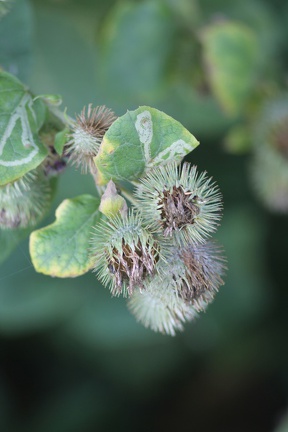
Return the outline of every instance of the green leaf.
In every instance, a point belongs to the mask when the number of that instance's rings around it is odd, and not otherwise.
[[[30,252],[33,264],[37,272],[43,273],[51,276],[62,277],[77,277],[87,272],[92,266],[92,260],[88,253],[89,243],[92,227],[98,223],[102,215],[98,210],[100,199],[86,194],[72,199],[65,199],[56,210],[56,221],[48,226],[33,232],[30,237]]]
[[[69,129],[68,128],[64,128],[64,129],[57,133],[56,134],[55,136],[54,147],[58,155],[62,156],[64,147],[67,141],[67,135],[69,131]]]
[[[223,22],[209,25],[202,33],[203,52],[204,58],[207,68],[207,76],[212,90],[214,94],[227,113],[233,115],[237,115],[241,110],[250,93],[253,89],[256,79],[256,75],[258,64],[258,57],[257,53],[258,47],[256,36],[249,28],[244,25],[232,22]]]
[[[156,109],[145,106],[143,106],[134,111],[129,111],[114,122],[105,135],[101,144],[98,155],[94,159],[95,163],[99,171],[99,183],[106,184],[110,179],[121,180],[133,180],[138,178],[146,171],[161,164],[162,165],[170,161],[181,161],[183,157],[194,149],[199,143],[194,136],[177,121],[166,114]]]
[[[196,0],[165,0],[165,2],[171,9],[175,17],[176,18],[181,19],[182,23],[189,26],[189,28],[194,27],[199,22],[200,14],[199,6],[200,6]]]
[[[0,76],[0,91],[1,95],[0,102],[0,185],[4,185],[15,180],[36,167],[44,160],[48,152],[46,148],[39,139],[38,132],[44,122],[46,107],[40,99],[33,102],[32,97],[18,79],[7,73],[1,71]]]
[[[175,42],[175,20],[163,2],[154,0],[142,2],[117,2],[116,6],[112,8],[108,19],[104,21],[102,36],[101,59],[99,66],[105,89],[114,96],[114,100],[119,99],[127,104],[127,100],[135,100],[135,96],[139,100],[150,100],[165,87],[168,76],[169,60],[172,54]]]

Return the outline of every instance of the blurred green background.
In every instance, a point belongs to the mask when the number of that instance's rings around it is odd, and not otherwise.
[[[284,0],[232,2],[228,0],[145,0],[141,1],[91,0],[16,0],[11,3],[9,12],[0,22],[0,65],[17,76],[36,93],[60,93],[71,117],[91,101],[95,105],[104,104],[120,115],[141,105],[149,105],[164,111],[181,122],[202,142],[188,159],[217,180],[224,197],[224,218],[216,236],[225,248],[229,266],[224,285],[207,312],[174,338],[157,334],[143,328],[129,312],[123,299],[111,299],[109,292],[98,284],[94,275],[90,274],[74,279],[61,280],[35,273],[30,261],[27,240],[23,241],[0,267],[0,430],[4,432],[47,432],[142,431],[257,432],[288,431],[285,415],[288,404],[288,358],[287,341],[288,319],[287,260],[288,216],[269,213],[254,195],[249,177],[250,153],[242,151],[232,153],[226,138],[234,127],[249,123],[261,101],[275,86],[280,94],[287,84],[288,3]],[[228,99],[209,82],[205,58],[210,52],[203,41],[215,23],[225,23],[226,19],[245,26],[248,42],[251,31],[258,45],[245,62],[232,66],[234,84],[246,76],[240,99],[228,90]],[[93,180],[69,168],[61,177],[52,213],[41,225],[53,222],[55,209],[63,199],[87,192],[93,193]],[[9,244],[2,242],[0,249],[14,247],[11,238]]]

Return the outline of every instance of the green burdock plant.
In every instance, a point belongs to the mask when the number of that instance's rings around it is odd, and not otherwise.
[[[30,256],[36,271],[48,275],[62,278],[79,276],[92,270],[113,296],[122,295],[128,299],[128,307],[138,320],[151,329],[172,335],[183,328],[183,323],[196,317],[198,313],[206,309],[223,283],[222,278],[225,268],[222,248],[209,238],[216,230],[221,217],[222,205],[220,190],[205,173],[197,173],[197,168],[186,163],[181,167],[182,159],[199,145],[197,139],[177,121],[157,109],[143,106],[118,118],[104,106],[94,107],[90,104],[73,120],[58,109],[59,97],[46,95],[35,96],[17,79],[4,71],[0,73],[0,85],[0,226],[2,230],[14,232],[25,229],[30,235]],[[95,181],[95,196],[84,194],[62,202],[56,211],[56,221],[46,227],[34,229],[50,208],[59,175],[68,162],[85,172],[91,174]]]

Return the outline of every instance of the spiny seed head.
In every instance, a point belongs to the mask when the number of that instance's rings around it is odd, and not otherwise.
[[[48,180],[41,169],[36,169],[26,174],[18,180],[1,187],[0,188],[0,228],[5,229],[25,228],[28,227],[35,226],[43,216],[49,205],[51,197],[51,188]]]
[[[151,329],[154,331],[164,333],[175,337],[175,330],[183,331],[183,323],[193,320],[198,315],[194,308],[179,296],[174,284],[168,277],[164,278],[157,275],[149,281],[144,283],[144,290],[137,290],[128,301],[128,307],[138,321],[142,323],[146,327]]]
[[[184,247],[172,247],[170,251],[170,256],[167,257],[167,263],[163,264],[159,271],[164,276],[170,278],[179,296],[186,302],[192,305],[197,311],[201,311],[206,305],[212,301],[220,286],[224,284],[222,277],[226,269],[225,262],[223,255],[223,249],[214,242],[208,242],[203,244],[190,243]]]
[[[69,157],[70,161],[78,167],[81,166],[84,173],[91,169],[93,173],[95,165],[93,159],[97,154],[104,135],[109,128],[116,119],[115,114],[109,109],[104,106],[97,106],[96,108],[92,108],[92,104],[88,104],[87,113],[85,106],[81,112],[80,115],[76,116],[76,120],[72,128],[67,145],[66,153]]]
[[[161,233],[166,237],[173,237],[180,245],[184,244],[204,242],[206,237],[216,230],[220,217],[222,207],[221,196],[217,186],[212,182],[211,178],[207,178],[205,172],[198,175],[196,167],[184,162],[182,170],[178,171],[177,164],[174,162],[157,168],[153,170],[140,180],[141,183],[136,190],[137,206],[141,212],[144,220],[154,230]]]
[[[95,261],[94,269],[98,274],[98,278],[104,285],[109,286],[112,295],[118,296],[122,293],[124,297],[131,295],[136,287],[143,287],[144,280],[155,272],[157,263],[160,258],[160,247],[150,232],[142,227],[142,222],[138,214],[132,213],[125,215],[119,215],[104,221],[102,220],[94,230],[93,236],[91,242],[91,251]]]

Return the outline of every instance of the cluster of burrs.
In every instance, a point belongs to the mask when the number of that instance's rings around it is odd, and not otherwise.
[[[217,186],[205,173],[198,174],[196,167],[184,162],[182,169],[176,162],[166,162],[165,164],[151,169],[134,183],[130,197],[131,207],[128,208],[126,201],[121,194],[121,186],[117,189],[111,179],[101,199],[100,211],[105,215],[94,229],[91,241],[91,252],[94,264],[94,270],[103,285],[108,286],[113,296],[123,296],[128,298],[128,307],[138,320],[148,328],[175,336],[175,330],[183,330],[183,323],[196,317],[199,312],[205,310],[223,283],[222,277],[225,269],[225,261],[221,247],[215,242],[207,239],[216,231],[221,215],[222,206],[221,195]],[[72,162],[81,167],[85,171],[89,170],[97,181],[97,175],[93,158],[97,155],[104,134],[115,119],[114,113],[104,107],[93,108],[89,105],[87,112],[83,110],[81,114],[76,120],[66,151]]]

